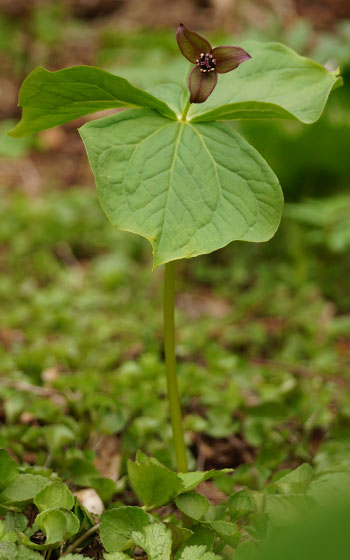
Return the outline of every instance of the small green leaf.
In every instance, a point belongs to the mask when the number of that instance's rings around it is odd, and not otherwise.
[[[176,259],[192,257],[219,249],[234,240],[261,242],[271,238],[279,225],[283,202],[282,192],[276,177],[261,156],[239,135],[226,124],[194,124],[171,121],[150,110],[131,110],[86,124],[80,130],[95,177],[101,205],[112,223],[118,228],[138,234],[149,240],[154,251],[154,267]]]
[[[171,501],[178,493],[181,487],[181,481],[174,472],[165,467],[152,462],[144,463],[133,462],[128,460],[128,472],[131,486],[142,502],[148,507],[152,506],[157,507],[165,504]]]
[[[133,86],[125,79],[114,75],[92,66],[77,66],[49,73],[44,67],[39,67],[32,71],[23,82],[19,96],[19,105],[23,108],[22,119],[10,132],[11,136],[20,137],[35,132],[62,124],[87,114],[106,109],[122,107],[147,107],[158,111],[171,119],[177,118],[174,111],[169,108],[167,104],[146,92]]]
[[[118,552],[126,549],[132,545],[131,535],[134,530],[140,530],[149,523],[149,517],[141,508],[132,506],[127,506],[108,510],[102,514],[100,524],[100,537],[105,549],[109,552]]]
[[[47,446],[52,453],[56,452],[66,446],[66,445],[75,441],[76,437],[74,433],[71,429],[64,425],[59,424],[55,424],[50,426],[46,426],[42,429],[42,433],[45,438]]]
[[[178,560],[220,560],[220,557],[213,553],[208,551],[205,546],[191,546],[185,548],[182,553]]]
[[[210,506],[210,502],[203,495],[193,492],[189,492],[187,493],[181,494],[176,498],[175,502],[177,506],[183,513],[189,517],[198,521],[203,517],[208,510]]]
[[[120,552],[113,552],[115,553],[110,553],[104,554],[104,560],[130,560],[130,556]]]
[[[149,560],[170,560],[171,554],[171,548],[172,542],[171,531],[161,523],[154,523],[142,529],[142,531],[132,533],[132,539],[136,545],[143,549],[147,554]]]
[[[192,105],[187,117],[193,122],[202,121],[240,119],[273,118],[283,118],[299,120],[304,123],[312,123],[318,120],[322,113],[331,90],[342,83],[335,73],[329,71],[323,66],[307,58],[300,56],[288,47],[278,43],[260,43],[253,41],[248,41],[242,44],[252,57],[249,61],[241,65],[233,72],[220,76],[217,87],[205,103]]]
[[[223,520],[220,520],[211,522],[211,526],[220,538],[227,544],[235,548],[238,544],[241,538],[241,534],[238,530],[237,526],[233,523]]]
[[[23,504],[32,500],[36,494],[46,486],[52,483],[48,478],[39,475],[25,474],[19,474],[15,480],[5,489],[1,495],[1,499],[7,503],[15,505],[16,504]]]
[[[194,534],[186,541],[185,546],[204,545],[208,550],[212,550],[214,543],[214,534],[209,525],[204,525],[201,524],[192,526],[191,530]],[[176,556],[176,560],[177,560],[180,555],[182,550],[183,550],[184,546],[182,546],[179,552]]]
[[[79,531],[80,525],[78,518],[70,511],[62,509],[49,509],[42,512],[36,517],[35,522],[36,526],[43,532],[46,537],[45,543],[41,545],[36,544],[29,540],[29,538],[24,535],[22,537],[23,543],[31,548],[38,550],[46,550],[54,548],[63,541],[68,539],[75,535]]]
[[[37,507],[40,512],[52,508],[64,508],[68,510],[72,509],[74,505],[74,498],[72,494],[68,488],[64,483],[57,481],[44,488],[36,495],[34,499],[34,503]]]
[[[15,462],[6,450],[0,448],[0,492],[15,480],[18,475],[18,470],[17,466]]]
[[[252,499],[249,493],[244,490],[242,490],[229,497],[228,505],[230,513],[232,520],[236,520],[247,515],[253,511],[254,511],[254,504]]]
[[[312,467],[308,463],[304,463],[294,470],[290,472],[276,481],[275,485],[281,493],[288,494],[292,493],[295,494],[300,494],[306,492],[311,482],[313,475],[313,471]]]
[[[83,555],[79,554],[69,554],[64,556],[64,560],[84,560],[84,559]]]
[[[202,482],[210,479],[218,475],[233,473],[233,469],[227,469],[217,470],[213,469],[209,471],[196,471],[185,473],[178,473],[178,476],[181,480],[183,484],[183,492],[188,492],[192,490],[198,486]]]

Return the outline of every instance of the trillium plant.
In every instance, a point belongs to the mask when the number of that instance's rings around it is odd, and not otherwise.
[[[39,66],[24,80],[19,97],[19,105],[23,108],[22,119],[10,133],[18,137],[53,127],[93,112],[114,108],[125,108],[110,116],[91,121],[79,129],[96,181],[98,196],[103,210],[116,228],[137,234],[147,239],[152,246],[154,268],[164,264],[164,338],[167,384],[174,445],[178,471],[187,472],[187,461],[176,372],[174,314],[175,261],[216,251],[234,240],[262,242],[271,238],[279,225],[283,203],[282,191],[277,178],[261,155],[235,130],[234,121],[238,119],[257,119],[280,118],[311,124],[319,119],[332,89],[342,84],[338,74],[278,43],[245,42],[242,46],[212,46],[206,39],[180,24],[176,37],[180,51],[193,66],[187,81],[188,69],[185,63],[183,75],[175,76],[172,84],[159,85],[151,92],[133,86],[124,78],[91,66],[78,66],[51,72]]]

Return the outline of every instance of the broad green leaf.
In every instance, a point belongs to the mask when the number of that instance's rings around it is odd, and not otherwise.
[[[74,505],[74,498],[68,487],[64,483],[57,481],[44,488],[36,495],[34,499],[34,503],[37,507],[40,512],[50,508],[64,508],[68,510],[72,509]]]
[[[275,485],[279,490],[281,492],[285,494],[289,494],[291,493],[298,494],[306,492],[311,482],[313,474],[313,469],[309,464],[305,463],[294,470],[290,472],[276,481]]]
[[[244,490],[242,490],[230,496],[228,503],[230,513],[232,520],[236,520],[254,511],[254,505],[253,500],[249,493]]]
[[[320,504],[325,505],[334,499],[339,499],[345,497],[350,498],[350,465],[344,465],[318,474],[315,479],[311,483],[308,489],[307,494],[316,500]]]
[[[112,223],[117,228],[139,234],[149,240],[153,249],[155,267],[172,260],[192,257],[219,249],[234,240],[265,241],[272,237],[278,226],[282,212],[283,197],[277,178],[261,156],[238,134],[230,127],[222,123],[194,124],[171,121],[153,111],[143,110],[131,110],[86,124],[80,130],[95,177],[101,205]]]
[[[208,551],[205,546],[191,546],[185,548],[182,553],[178,560],[220,560],[220,557],[213,553]]]
[[[101,517],[100,528],[100,537],[105,549],[109,552],[118,552],[126,549],[132,545],[131,535],[134,530],[140,530],[149,523],[149,517],[140,507],[127,506],[108,510],[103,513]]]
[[[18,475],[18,470],[17,466],[15,462],[6,450],[0,448],[0,491],[1,491],[14,481]]]
[[[19,474],[15,480],[5,489],[1,495],[1,500],[11,504],[23,504],[33,499],[36,494],[46,486],[52,482],[47,478],[39,475],[25,474]]]
[[[164,467],[151,462],[145,463],[140,463],[128,461],[128,472],[131,486],[139,498],[147,507],[152,506],[161,506],[171,501],[178,493],[181,487],[181,481],[174,472]]]
[[[189,492],[187,493],[181,494],[176,498],[175,502],[177,507],[186,515],[192,519],[198,520],[202,518],[208,510],[210,506],[210,502],[203,495],[193,492]]]
[[[336,73],[328,71],[325,67],[307,58],[300,56],[288,47],[278,43],[260,43],[253,41],[248,41],[242,45],[253,57],[238,67],[235,71],[219,76],[218,85],[205,103],[194,105],[189,110],[188,117],[192,122],[199,121],[262,118],[283,118],[299,120],[304,123],[312,123],[318,120],[322,113],[331,90],[342,83]]]
[[[301,515],[311,511],[315,506],[316,503],[314,499],[304,494],[290,494],[288,495],[272,495],[266,496],[265,505],[265,511],[273,525],[280,526],[287,525],[297,520]]]
[[[196,471],[185,473],[178,473],[177,475],[181,480],[183,484],[183,492],[188,492],[192,490],[198,486],[202,482],[211,479],[217,475],[221,475],[226,473],[228,474],[234,471],[231,469],[223,469],[219,471],[214,469],[208,471]]]
[[[176,118],[174,111],[169,108],[167,104],[148,93],[131,85],[127,80],[92,66],[77,66],[53,72],[48,71],[40,66],[30,73],[23,83],[19,95],[19,104],[23,109],[22,119],[10,132],[11,136],[20,137],[35,132],[62,124],[87,114],[106,109],[122,107],[146,107],[154,109],[170,118]]]
[[[140,531],[132,533],[132,539],[136,545],[143,549],[147,554],[149,560],[170,560],[171,554],[172,537],[170,529],[161,523],[154,523],[144,528]]]
[[[211,527],[224,542],[232,547],[236,547],[241,539],[241,535],[237,528],[236,524],[223,520],[220,520],[211,522]]]

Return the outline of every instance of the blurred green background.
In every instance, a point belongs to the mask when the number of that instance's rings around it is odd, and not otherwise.
[[[152,271],[150,247],[145,241],[113,229],[104,216],[96,199],[92,175],[76,127],[94,116],[17,141],[5,135],[20,114],[16,99],[21,82],[34,67],[42,65],[51,70],[78,64],[96,64],[119,74],[146,88],[177,78],[182,65],[174,35],[179,21],[208,35],[214,44],[237,44],[245,38],[280,41],[334,70],[340,65],[345,85],[333,92],[321,121],[311,126],[285,121],[238,122],[233,125],[262,153],[279,178],[287,201],[280,229],[272,241],[265,244],[233,243],[221,251],[178,264],[177,299],[177,351],[187,439],[193,468],[237,467],[233,480],[260,489],[274,471],[294,467],[306,460],[321,468],[350,461],[350,211],[349,176],[350,22],[347,1],[268,0],[262,1],[217,0],[0,0],[0,192],[0,445],[10,448],[20,461],[50,465],[79,485],[95,472],[102,441],[109,441],[121,462],[121,474],[126,461],[139,447],[173,467],[166,402],[162,344],[161,290],[162,270]]]

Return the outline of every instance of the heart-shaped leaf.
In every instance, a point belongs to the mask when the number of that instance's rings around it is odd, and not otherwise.
[[[13,136],[18,137],[62,124],[87,114],[106,109],[121,107],[148,107],[156,110],[170,118],[176,118],[174,111],[164,102],[144,91],[131,85],[126,79],[116,76],[98,68],[87,66],[77,66],[53,72],[48,71],[42,67],[37,68],[27,76],[22,85],[19,96],[19,104],[23,109],[22,120],[9,132]]]
[[[200,124],[170,121],[153,111],[145,110],[131,110],[86,124],[80,130],[95,177],[101,204],[112,223],[120,229],[136,233],[148,239],[153,249],[155,266],[177,259],[192,257],[219,249],[234,240],[265,241],[272,237],[279,225],[283,201],[282,193],[277,178],[261,156],[238,134],[230,127],[222,123]]]
[[[73,536],[79,531],[80,525],[78,518],[70,511],[63,509],[49,509],[42,512],[36,517],[35,522],[36,526],[43,532],[46,537],[45,543],[40,545],[33,542],[25,535],[22,535],[22,540],[25,545],[37,550],[46,550],[56,548],[61,542],[70,538]]]
[[[218,84],[214,91],[205,103],[192,105],[187,117],[193,122],[200,121],[263,118],[280,118],[295,119],[305,123],[314,123],[322,113],[328,97],[332,89],[342,83],[342,79],[338,77],[337,73],[328,71],[325,67],[307,58],[300,56],[291,49],[279,43],[262,43],[250,41],[242,44],[252,58],[240,66],[233,72],[220,76]]]

